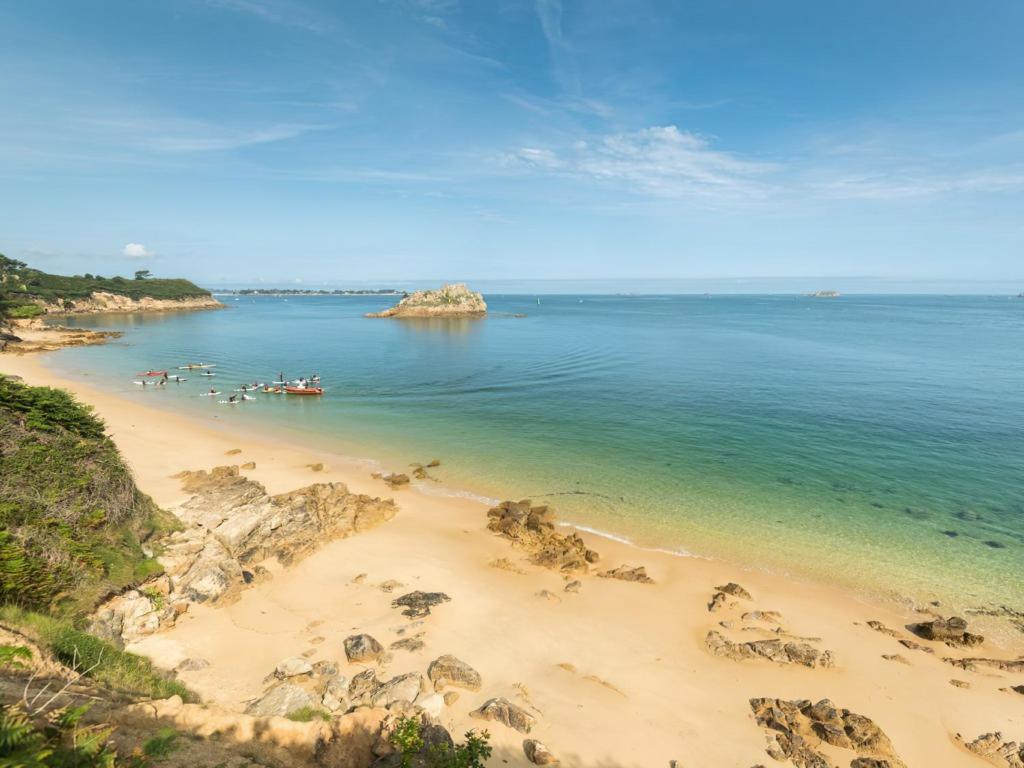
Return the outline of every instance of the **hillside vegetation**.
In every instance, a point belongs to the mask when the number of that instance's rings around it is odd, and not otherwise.
[[[141,542],[168,524],[168,517],[144,494],[139,491],[113,443],[105,436],[103,422],[63,390],[27,386],[0,376],[0,602],[49,611],[57,615],[77,615],[92,608],[101,597],[160,571],[157,562],[142,553]]]
[[[138,272],[134,278],[114,277],[109,278],[90,274],[71,276],[54,275],[29,267],[25,263],[0,255],[0,317],[23,318],[42,314],[38,301],[70,307],[76,300],[83,300],[98,292],[110,293],[136,299],[146,298],[176,300],[210,296],[209,292],[184,279],[151,279],[145,271]]]

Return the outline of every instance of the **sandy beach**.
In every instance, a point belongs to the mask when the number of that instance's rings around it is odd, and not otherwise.
[[[328,542],[289,569],[268,562],[274,577],[247,589],[230,605],[194,607],[170,629],[153,634],[129,647],[171,670],[185,658],[204,658],[210,666],[180,677],[206,701],[240,709],[266,689],[265,678],[283,658],[298,656],[337,663],[348,678],[364,668],[347,662],[341,641],[355,633],[369,633],[384,645],[421,632],[424,646],[416,651],[394,650],[380,667],[380,678],[424,670],[438,655],[452,654],[478,670],[483,680],[480,691],[463,690],[438,718],[454,733],[487,726],[497,753],[492,764],[529,765],[522,751],[523,734],[501,724],[468,717],[487,699],[502,696],[531,712],[537,721],[529,736],[543,742],[565,765],[598,768],[645,766],[747,766],[776,764],[766,753],[766,730],[754,720],[750,698],[823,699],[872,719],[890,738],[893,750],[907,766],[980,766],[986,763],[957,742],[997,730],[1010,738],[1024,737],[1024,696],[1009,688],[1024,682],[1021,676],[986,668],[972,671],[950,665],[943,658],[982,657],[1013,659],[1024,653],[1024,643],[1001,640],[965,650],[914,638],[904,627],[935,617],[889,605],[874,605],[823,584],[802,583],[728,563],[649,551],[584,533],[586,543],[601,554],[598,570],[644,565],[652,585],[584,575],[579,592],[566,592],[562,574],[529,563],[524,553],[487,529],[487,505],[468,499],[429,495],[411,487],[393,491],[355,460],[169,413],[55,375],[38,356],[2,355],[0,372],[21,376],[30,384],[65,387],[96,409],[134,471],[140,487],[167,509],[186,500],[177,472],[254,462],[243,474],[277,494],[320,482],[343,482],[354,492],[393,498],[401,510],[392,521],[350,538]],[[834,664],[822,668],[712,655],[705,640],[711,630],[737,643],[783,636],[830,652]],[[390,604],[395,595],[379,585],[395,580],[409,590],[440,591],[452,598],[421,620],[409,620]],[[708,611],[717,584],[742,584],[752,598],[726,596],[721,609]],[[868,627],[875,620],[929,650],[904,647],[896,637]],[[847,766],[855,753],[824,746],[823,751]],[[778,611],[775,621],[748,615],[756,611]],[[491,565],[504,557],[515,569]]]

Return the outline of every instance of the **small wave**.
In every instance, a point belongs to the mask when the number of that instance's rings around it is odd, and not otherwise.
[[[442,486],[432,485],[424,483],[414,483],[413,485],[417,490],[425,495],[437,497],[450,498],[462,498],[477,501],[494,507],[502,502],[498,499],[489,497],[469,491],[463,490],[455,490]]]
[[[637,544],[631,539],[624,536],[588,526],[566,521],[558,524],[564,527],[571,527],[584,532],[629,546],[642,551],[665,554],[677,557],[693,558],[707,560],[711,560],[712,558],[696,554],[682,547],[671,549],[656,547],[645,547]]]

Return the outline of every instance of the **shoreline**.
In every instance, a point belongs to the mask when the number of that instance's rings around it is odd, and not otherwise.
[[[652,550],[574,525],[602,556],[596,570],[643,565],[655,584],[630,583],[586,576],[580,594],[567,593],[562,575],[525,562],[522,552],[485,528],[488,504],[481,499],[426,493],[415,487],[394,491],[370,476],[374,462],[266,435],[232,423],[208,423],[61,377],[37,357],[2,355],[0,371],[22,376],[28,383],[64,387],[97,409],[144,491],[167,509],[188,497],[173,476],[179,471],[255,461],[255,468],[241,472],[277,494],[318,482],[343,482],[354,492],[394,498],[400,509],[393,521],[352,538],[332,541],[288,569],[272,564],[273,579],[244,591],[237,601],[221,606],[196,606],[176,625],[130,646],[168,669],[187,657],[203,657],[210,667],[181,677],[207,701],[234,708],[261,693],[265,676],[281,660],[311,644],[310,634],[326,635],[330,642],[309,649],[353,675],[363,667],[345,664],[339,640],[355,632],[367,632],[384,641],[414,625],[403,620],[377,585],[395,579],[412,589],[445,591],[453,599],[418,626],[427,647],[416,653],[395,652],[386,676],[425,668],[430,659],[450,652],[480,670],[485,684],[479,693],[464,692],[441,716],[454,733],[488,726],[496,746],[522,758],[522,735],[503,726],[471,719],[468,713],[486,698],[500,695],[536,711],[540,725],[532,732],[569,765],[664,765],[676,758],[684,765],[750,765],[765,761],[764,733],[751,717],[748,699],[761,696],[831,700],[877,721],[908,765],[938,764],[968,768],[979,761],[953,739],[960,732],[969,740],[995,729],[1016,737],[1024,728],[1015,694],[1004,690],[1020,676],[958,669],[942,661],[944,656],[1004,656],[1024,653],[1024,641],[989,642],[981,648],[958,652],[936,643],[929,654],[908,648],[864,625],[874,619],[893,629],[930,618],[900,605],[875,603],[847,590],[709,558]],[[835,668],[817,669],[711,655],[703,641],[710,630],[728,634],[736,642],[777,636],[772,626],[756,626],[739,615],[747,610],[781,611],[787,637],[810,639],[836,656]],[[755,598],[710,613],[707,604],[717,584],[738,580]],[[491,564],[502,559],[513,561],[514,571]],[[969,690],[949,684],[953,677],[970,683]]]

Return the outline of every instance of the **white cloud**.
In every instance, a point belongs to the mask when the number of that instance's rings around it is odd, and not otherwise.
[[[122,253],[125,257],[132,258],[147,258],[153,255],[144,245],[137,243],[128,243],[123,248]]]
[[[525,147],[505,157],[505,165],[528,170],[572,175],[623,187],[635,193],[660,197],[721,198],[756,197],[765,195],[769,187],[759,178],[777,169],[775,165],[741,158],[734,154],[712,148],[708,140],[670,125],[650,127],[633,132],[606,135],[590,142],[578,141],[560,153],[550,149]]]

